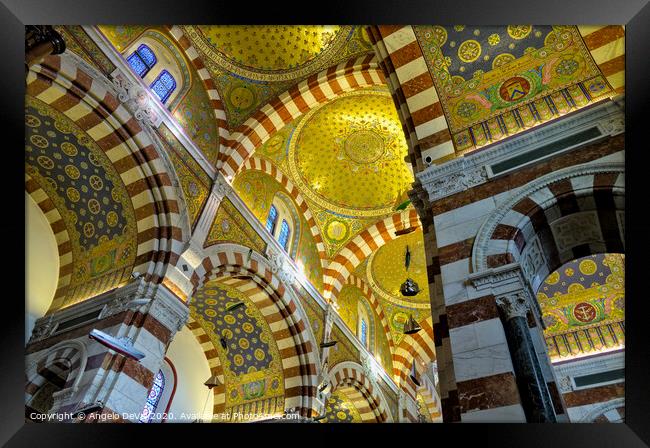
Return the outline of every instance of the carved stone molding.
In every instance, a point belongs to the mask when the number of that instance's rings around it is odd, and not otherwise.
[[[495,298],[498,306],[504,313],[507,320],[509,320],[518,317],[526,318],[529,307],[528,306],[528,301],[524,291]]]
[[[611,101],[602,105],[580,111],[575,115],[566,119],[557,121],[546,126],[536,128],[527,133],[518,135],[509,140],[504,141],[484,150],[437,165],[432,165],[416,175],[417,180],[427,192],[431,202],[468,189],[486,182],[491,178],[486,167],[526,153],[546,144],[589,128],[598,127],[602,134],[613,136],[625,131],[625,117],[620,107]]]
[[[273,274],[277,275],[281,282],[287,286],[293,285],[296,280],[296,274],[286,262],[287,255],[269,247],[267,251],[268,258]]]
[[[139,85],[133,83],[126,78],[128,77],[117,68],[111,75],[114,87],[116,88],[118,98],[133,115],[139,121],[141,121],[152,127],[158,127],[162,121],[162,118],[156,111],[149,93]]]

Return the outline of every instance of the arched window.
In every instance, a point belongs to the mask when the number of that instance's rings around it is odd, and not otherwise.
[[[157,59],[154,53],[149,46],[142,44],[128,57],[127,61],[132,68],[141,78],[145,76],[157,62]]]
[[[275,205],[271,205],[268,215],[266,223],[266,228],[272,235],[274,232],[278,217],[278,213],[277,209]]]
[[[150,86],[153,91],[159,98],[163,104],[164,104],[176,87],[176,82],[171,74],[167,70],[163,70],[153,83]]]
[[[362,318],[360,322],[360,340],[364,346],[368,346],[368,329],[366,320]]]
[[[165,387],[165,378],[161,369],[156,376],[153,384],[150,390],[139,421],[142,423],[149,423],[156,411]]]
[[[289,240],[290,232],[289,226],[286,220],[282,220],[278,241],[282,247],[286,250],[288,249],[288,244]]]

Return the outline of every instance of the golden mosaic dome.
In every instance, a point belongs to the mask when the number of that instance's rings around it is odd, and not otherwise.
[[[302,26],[262,25],[248,26],[210,25],[185,27],[189,37],[209,58],[219,66],[239,75],[254,79],[268,81],[276,81],[284,79],[296,79],[317,68],[328,63],[344,45],[352,27],[346,26]]]
[[[386,89],[373,89],[352,92],[311,111],[299,124],[291,141],[289,152],[289,170],[301,190],[308,198],[326,209],[349,216],[364,217],[381,216],[392,212],[396,201],[401,192],[409,188],[414,176],[403,159],[407,154],[407,148],[400,122],[390,95]]]
[[[367,276],[376,287],[374,291],[387,300],[396,304],[413,308],[425,308],[430,307],[423,235],[421,229],[395,239],[378,249],[370,258],[367,267]],[[407,277],[415,281],[421,289],[417,295],[410,297],[406,297],[401,294],[400,287]],[[407,245],[411,253],[410,265],[407,273],[404,265],[404,261]]]

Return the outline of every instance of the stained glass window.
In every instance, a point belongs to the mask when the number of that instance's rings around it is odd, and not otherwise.
[[[165,378],[162,372],[160,370],[154,379],[154,382],[150,390],[144,407],[139,421],[142,423],[150,423],[152,416],[155,412],[163,392],[165,385]]]
[[[176,87],[176,82],[172,76],[167,70],[163,70],[153,83],[151,84],[151,88],[154,92],[160,99],[164,104]]]
[[[147,74],[152,67],[156,64],[157,60],[155,54],[147,45],[143,44],[127,58],[129,64],[138,75],[138,76],[143,77]]]
[[[364,346],[367,346],[367,324],[365,320],[361,318],[360,329],[360,339]]]
[[[273,205],[271,205],[268,215],[266,223],[266,228],[272,235],[274,232],[278,215],[277,208]]]
[[[290,232],[288,223],[284,220],[283,219],[281,226],[280,233],[278,239],[279,242],[282,247],[286,250],[287,250],[289,240]]]

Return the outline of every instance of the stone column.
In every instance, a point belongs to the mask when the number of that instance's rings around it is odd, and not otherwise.
[[[502,319],[507,341],[509,346],[522,406],[528,423],[557,422],[550,394],[546,385],[529,330],[527,320],[528,304],[525,293],[522,291],[498,297],[496,301],[498,306],[502,313]]]
[[[151,285],[140,278],[126,285],[52,314],[39,320],[27,348],[26,360],[28,379],[27,390],[28,394],[39,385],[37,373],[40,366],[47,366],[51,358],[69,359],[70,366],[64,389],[56,394],[52,410],[61,413],[75,414],[86,409],[99,409],[100,414],[115,416],[117,418],[101,418],[99,422],[137,421],[156,373],[162,364],[166,351],[174,336],[188,320],[189,308],[162,285]],[[140,360],[130,359],[89,338],[89,334],[94,328],[119,339],[128,337],[135,349],[146,355]]]

